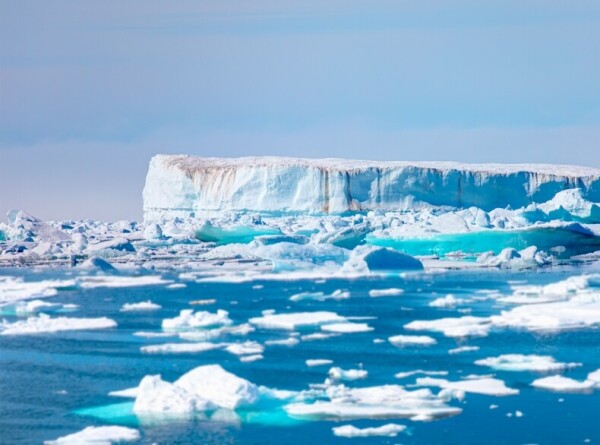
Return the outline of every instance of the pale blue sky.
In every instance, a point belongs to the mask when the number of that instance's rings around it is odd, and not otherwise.
[[[188,153],[211,156],[275,155],[403,160],[452,160],[468,162],[543,162],[600,166],[600,1],[441,1],[435,2],[381,1],[170,1],[0,1],[0,212],[19,207],[44,218],[98,218],[110,220],[141,217],[141,191],[149,157],[155,153]]]

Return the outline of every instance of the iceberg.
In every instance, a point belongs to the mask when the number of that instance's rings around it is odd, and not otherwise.
[[[474,206],[486,211],[509,206],[516,208],[548,201],[558,192],[566,189],[579,188],[585,200],[600,202],[600,170],[582,167],[543,165],[527,165],[465,164],[446,162],[382,162],[335,159],[304,159],[277,157],[231,158],[206,158],[184,155],[156,155],[151,159],[143,192],[144,217],[146,221],[159,221],[165,218],[200,216],[206,212],[241,211],[288,213],[331,214],[379,209],[395,210],[410,208],[419,203],[465,208]]]
[[[173,384],[211,402],[218,406],[229,409],[235,409],[241,406],[253,404],[258,401],[259,396],[258,387],[252,383],[246,380],[226,371],[219,365],[207,365],[200,366],[188,372],[175,381]]]
[[[148,416],[149,414],[158,415],[172,414],[179,415],[184,414],[188,415],[194,412],[212,411],[219,408],[231,410],[256,403],[259,398],[259,389],[256,385],[225,370],[219,365],[203,365],[195,368],[183,375],[173,383],[163,381],[160,375],[149,375],[144,377],[137,388],[116,392],[112,394],[127,397],[135,397],[134,412],[139,415]]]

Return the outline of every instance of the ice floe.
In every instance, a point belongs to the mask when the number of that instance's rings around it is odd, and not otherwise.
[[[321,326],[321,330],[328,332],[339,333],[354,333],[369,332],[375,330],[366,323],[358,323],[346,322],[344,323],[336,323],[326,324]]]
[[[356,380],[365,379],[368,375],[368,371],[361,369],[353,369],[345,370],[341,368],[337,367],[329,368],[328,374],[329,378],[335,381],[352,381]]]
[[[440,376],[448,375],[448,371],[430,371],[422,370],[418,369],[420,370],[415,370],[403,372],[400,372],[395,374],[395,378],[400,379],[402,379],[410,377],[414,375]]]
[[[434,338],[427,336],[405,335],[396,335],[388,338],[388,341],[392,344],[396,346],[404,346],[421,345],[426,346],[435,344],[437,342]]]
[[[595,386],[595,382],[590,380],[579,381],[566,377],[558,375],[555,375],[534,380],[531,385],[537,388],[539,388],[559,392],[582,392],[591,390]]]
[[[448,353],[451,354],[458,354],[462,353],[478,351],[480,348],[477,346],[463,346],[455,348],[449,350]]]
[[[405,292],[404,291],[403,289],[395,288],[390,288],[386,289],[371,289],[369,292],[369,296],[373,297],[377,297],[396,296],[401,295]]]
[[[408,418],[421,421],[431,420],[459,414],[463,410],[447,405],[445,401],[432,394],[428,389],[422,389],[409,391],[398,385],[388,385],[359,388],[349,388],[343,385],[335,385],[327,389],[325,394],[326,400],[318,400],[313,403],[302,403],[296,402],[288,404],[284,408],[290,416],[310,420],[330,419],[335,420],[398,418]]]
[[[326,294],[322,292],[305,292],[296,294],[290,297],[290,300],[295,302],[305,300],[309,300],[324,301],[330,299],[337,300],[341,300],[346,299],[350,297],[350,292],[338,289],[330,294]]]
[[[332,430],[335,436],[351,438],[358,437],[370,437],[374,436],[389,437],[395,437],[400,433],[406,429],[406,426],[390,423],[378,427],[358,428],[352,425],[345,425],[332,428]]]
[[[333,363],[333,360],[325,359],[307,359],[305,362],[308,367],[312,367],[323,366],[328,365]]]
[[[160,310],[163,307],[158,304],[154,303],[149,300],[141,302],[135,303],[126,303],[119,309],[123,312],[148,311]]]
[[[78,279],[79,286],[83,288],[100,288],[104,287],[109,288],[133,287],[142,286],[150,286],[168,284],[172,283],[174,281],[164,279],[160,276],[154,276],[150,275],[144,276],[130,276],[99,275],[95,276],[82,277]]]
[[[204,311],[195,312],[190,309],[185,309],[180,311],[179,316],[169,319],[164,319],[162,322],[162,328],[165,330],[187,330],[220,326],[232,324],[232,320],[229,317],[229,313],[224,310],[219,310],[215,313]]]
[[[0,323],[0,335],[31,335],[76,330],[89,330],[115,328],[117,324],[115,321],[105,317],[90,318],[52,317],[41,312],[38,316],[29,317],[29,318],[11,323],[5,320]]]
[[[2,305],[32,298],[51,297],[57,295],[58,289],[74,287],[76,284],[74,280],[52,280],[30,281],[25,281],[21,278],[9,276],[4,276],[0,278],[0,305]]]
[[[151,354],[169,354],[192,353],[200,353],[222,348],[226,345],[207,342],[195,342],[193,343],[167,343],[155,345],[144,346],[140,348],[141,352]]]
[[[455,381],[449,381],[445,379],[426,377],[416,379],[416,386],[434,386],[439,387],[445,390],[456,391],[467,393],[474,393],[493,396],[506,396],[519,394],[519,390],[507,387],[503,381],[498,379],[486,377]]]
[[[558,371],[583,365],[580,363],[569,363],[557,362],[554,358],[550,356],[514,354],[506,354],[496,357],[491,357],[474,361],[476,365],[487,366],[500,371],[524,371],[545,372]]]
[[[467,302],[467,300],[458,298],[451,294],[434,300],[428,304],[431,307],[442,307],[440,308],[448,307],[452,307],[463,304]]]
[[[99,426],[101,427],[90,426],[76,433],[61,437],[55,440],[44,441],[44,445],[109,445],[119,443],[136,441],[140,439],[140,434],[138,430],[126,427],[118,426]]]
[[[294,330],[300,327],[313,326],[318,326],[336,323],[345,323],[348,319],[333,312],[323,311],[315,312],[303,312],[265,315],[261,317],[250,318],[249,322],[258,327],[265,329],[277,329]]]

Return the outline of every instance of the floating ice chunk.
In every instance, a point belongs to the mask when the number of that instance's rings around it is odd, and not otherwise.
[[[441,308],[449,307],[453,307],[464,303],[468,300],[456,298],[453,294],[449,294],[445,297],[442,297],[432,301],[428,305],[431,307],[443,307]]]
[[[199,353],[213,350],[223,348],[225,344],[220,344],[205,342],[198,342],[194,343],[168,343],[157,345],[144,346],[140,348],[140,351],[144,353],[155,354],[168,354],[191,353]]]
[[[444,318],[435,320],[419,321],[419,320],[408,323],[404,327],[410,330],[422,330],[427,331],[440,332],[449,337],[482,336],[487,335],[491,326],[490,319],[483,317],[465,316],[456,318]]]
[[[598,387],[600,387],[600,369],[597,370],[592,372],[588,374],[587,379],[589,381],[594,382],[594,384]]]
[[[276,340],[269,340],[265,341],[265,345],[272,346],[286,346],[291,347],[296,345],[300,343],[299,339],[292,337],[290,337],[286,339]]]
[[[15,314],[20,315],[32,314],[37,312],[46,311],[54,309],[61,308],[63,305],[59,303],[52,303],[46,302],[42,300],[32,300],[27,302],[20,301],[14,305]]]
[[[312,367],[323,366],[328,365],[333,363],[333,360],[325,359],[309,359],[305,361],[305,362],[308,367]],[[599,375],[599,379],[600,381],[600,377]]]
[[[596,204],[585,199],[581,189],[576,188],[574,189],[569,189],[558,192],[552,199],[541,204],[532,204],[526,208],[523,214],[531,220],[535,221],[535,211],[538,210],[543,212],[550,219],[576,219],[590,223],[600,223],[600,207]]]
[[[170,319],[164,319],[162,322],[162,328],[166,330],[186,330],[213,327],[232,324],[232,322],[227,311],[223,310],[219,310],[215,313],[211,313],[206,311],[201,311],[195,312],[190,309],[185,309],[180,311],[180,315]]]
[[[352,333],[369,332],[375,330],[366,323],[353,323],[349,322],[347,323],[336,323],[328,324],[321,326],[322,331],[337,333]]]
[[[106,426],[96,427],[92,426],[86,428],[81,431],[53,440],[44,442],[45,445],[109,445],[121,442],[132,442],[140,439],[140,434],[138,430],[120,426]]]
[[[104,259],[97,256],[92,256],[76,267],[82,269],[105,272],[105,273],[110,272],[110,273],[118,271],[111,263]]]
[[[128,252],[135,252],[135,249],[129,240],[124,238],[115,238],[110,240],[104,241],[94,244],[89,244],[86,249],[90,252],[95,252],[98,254],[103,254],[109,251],[115,251],[127,253]]]
[[[348,258],[349,254],[348,250],[329,244],[308,244],[302,245],[286,242],[264,246],[259,246],[252,252],[261,258],[271,261],[273,265],[273,270],[277,272],[307,269],[313,269],[316,267],[332,267],[336,269]]]
[[[335,436],[351,438],[358,437],[385,436],[383,437],[396,437],[401,432],[405,430],[406,426],[391,423],[377,427],[372,427],[360,429],[352,425],[345,425],[332,428],[332,430]]]
[[[360,388],[347,388],[341,384],[328,388],[326,394],[329,400],[320,400],[314,403],[293,403],[284,407],[290,416],[305,419],[339,419],[337,420],[392,418],[410,418],[414,420],[430,420],[459,414],[462,409],[449,406],[441,399],[435,396],[427,389],[408,391],[398,385],[388,385]]]
[[[502,311],[500,315],[490,317],[490,321],[497,327],[503,327],[522,328],[530,330],[547,330],[551,331],[582,328],[588,327],[600,324],[600,302],[594,294],[573,297],[567,301],[520,306],[514,308],[508,311]]]
[[[152,241],[159,240],[163,238],[163,233],[161,228],[158,224],[154,223],[150,223],[144,228],[143,237],[145,240]]]
[[[58,332],[62,331],[79,330],[89,330],[113,328],[117,326],[116,322],[105,317],[95,318],[81,318],[59,317],[52,318],[42,312],[39,316],[26,318],[28,319],[9,323],[4,319],[0,325],[0,335],[27,335]]]
[[[148,300],[143,302],[133,303],[125,303],[119,311],[125,312],[138,311],[151,311],[158,310],[163,307]]]
[[[364,273],[364,272],[410,270],[423,270],[423,265],[419,260],[411,256],[386,247],[364,246],[358,246],[353,250],[350,258],[344,265],[343,270]]]
[[[242,343],[234,343],[229,345],[224,349],[228,352],[235,355],[247,355],[260,354],[264,351],[264,347],[260,343],[253,341],[246,341]]]
[[[595,382],[590,380],[579,381],[559,375],[555,375],[534,380],[531,385],[538,388],[561,392],[579,392],[591,390],[595,386]]]
[[[159,375],[150,375],[143,378],[136,392],[136,397],[133,409],[134,413],[139,414],[149,414],[153,413],[170,414],[190,414],[196,411],[205,411],[215,407],[212,403],[200,396],[174,384],[163,381]]]
[[[184,283],[174,283],[166,286],[167,289],[180,289],[185,288],[188,286]]]
[[[79,285],[83,288],[114,288],[129,287],[146,286],[168,284],[172,283],[172,280],[166,280],[159,276],[99,276],[91,276],[78,278]]]
[[[459,391],[469,393],[473,393],[496,396],[505,396],[519,394],[518,390],[507,387],[503,381],[493,378],[483,378],[455,381],[449,381],[445,379],[426,377],[422,378],[418,378],[416,382],[416,386],[436,386],[446,390]]]
[[[388,337],[388,341],[395,346],[401,346],[422,345],[426,346],[434,344],[437,342],[434,338],[427,336],[401,335]]]
[[[249,322],[261,328],[268,329],[281,329],[294,330],[299,327],[324,325],[334,323],[344,323],[348,319],[333,312],[321,311],[315,312],[304,312],[280,314],[272,314],[259,317],[251,318]]]
[[[248,355],[245,355],[240,357],[240,361],[243,362],[252,362],[256,361],[261,360],[264,358],[262,354],[252,354]]]
[[[178,334],[166,332],[160,332],[142,331],[138,331],[133,333],[134,336],[145,338],[154,338],[173,337],[177,335]]]
[[[369,296],[374,297],[396,296],[400,295],[404,293],[404,289],[394,288],[390,288],[386,289],[373,289],[369,291]]]
[[[423,270],[423,265],[419,260],[409,255],[407,255],[389,248],[377,248],[364,256],[364,259],[370,271],[383,270]]]
[[[361,379],[365,379],[368,375],[368,371],[360,369],[355,369],[345,370],[341,368],[337,367],[333,367],[327,372],[330,378],[335,381],[352,381]]]
[[[506,303],[525,304],[535,304],[562,301],[585,292],[589,289],[590,282],[594,277],[594,275],[579,275],[577,276],[572,276],[564,280],[541,286],[531,285],[512,285],[513,294],[509,296],[500,298],[498,300]]]
[[[475,361],[475,365],[486,366],[502,371],[527,371],[542,372],[557,371],[579,366],[581,366],[581,363],[566,363],[558,362],[550,356],[512,354],[507,354],[496,357],[492,357]]]
[[[295,302],[305,300],[309,300],[324,301],[329,299],[338,300],[346,299],[350,297],[350,292],[338,289],[330,294],[325,294],[322,292],[305,292],[296,294],[290,297],[290,300]]]
[[[341,334],[339,334],[318,332],[315,333],[303,335],[300,337],[302,341],[306,341],[323,340],[338,336]]]
[[[406,378],[415,375],[420,375],[435,376],[446,375],[449,373],[446,371],[428,371],[422,370],[418,369],[420,370],[406,371],[408,372],[402,372],[395,374],[395,378],[400,379]]]
[[[256,402],[259,396],[258,388],[253,384],[248,381],[228,372],[218,365],[207,365],[198,367],[185,374],[177,380],[174,384],[179,387],[185,389],[191,393],[212,402],[221,407],[231,409],[235,409],[244,405],[250,405]]]
[[[450,354],[456,354],[468,352],[478,351],[480,348],[477,346],[461,346],[463,347],[459,347],[452,349],[451,349],[447,352]]]
[[[56,296],[59,290],[57,289],[74,287],[76,283],[72,280],[57,280],[25,281],[21,278],[8,276],[0,277],[0,305],[2,305],[36,297],[38,298]]]

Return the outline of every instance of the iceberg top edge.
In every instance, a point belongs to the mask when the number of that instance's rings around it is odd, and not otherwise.
[[[600,168],[571,165],[521,163],[515,164],[485,163],[466,163],[450,161],[389,161],[357,160],[337,158],[302,158],[271,156],[239,157],[204,157],[183,154],[177,155],[157,154],[153,158],[171,166],[186,171],[193,171],[203,169],[250,166],[259,167],[288,167],[292,166],[316,168],[338,171],[360,170],[374,168],[378,169],[413,168],[444,171],[449,170],[478,173],[501,174],[511,174],[523,172],[566,177],[600,177]]]

